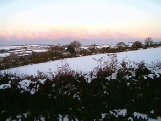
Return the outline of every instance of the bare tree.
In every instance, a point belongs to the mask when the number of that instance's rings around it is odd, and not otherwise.
[[[145,40],[145,44],[146,46],[150,46],[154,43],[151,37],[147,37]]]
[[[75,54],[76,56],[79,46],[80,48],[82,44],[78,41],[75,41],[75,40],[69,44],[71,45],[69,46],[73,47]]]
[[[75,50],[80,47],[81,47],[82,44],[78,41],[75,41],[74,39],[74,41],[69,44],[75,49]]]

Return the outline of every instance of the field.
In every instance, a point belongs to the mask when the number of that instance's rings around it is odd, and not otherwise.
[[[95,60],[97,60],[101,58],[104,60],[102,61],[106,61],[110,58],[106,55],[108,54],[100,54],[96,55],[88,56],[73,58],[69,58],[61,60],[51,61],[46,63],[42,63],[30,65],[14,68],[9,69],[1,71],[1,72],[14,73],[21,75],[37,75],[38,70],[39,71],[42,72],[47,73],[52,71],[53,72],[57,71],[58,67],[62,67],[62,65],[67,64],[72,70],[86,72],[93,71],[93,69],[99,65],[99,62]],[[143,61],[148,64],[150,64],[153,62],[157,62],[161,61],[161,48],[150,48],[152,49],[141,50],[125,52],[116,53],[118,61],[122,61],[123,59],[132,61],[136,62],[140,62]]]

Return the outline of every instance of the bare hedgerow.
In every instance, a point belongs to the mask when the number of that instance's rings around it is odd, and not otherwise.
[[[94,70],[89,73],[90,80],[97,78],[106,78],[110,76],[112,78],[114,73],[120,77],[118,78],[130,78],[136,76],[137,78],[143,75],[147,75],[153,72],[160,69],[161,67],[161,62],[158,62],[158,61],[154,63],[148,64],[143,61],[137,62],[128,60],[128,58],[125,58],[119,62],[116,54],[107,54],[107,57],[102,57],[98,59],[92,58],[95,60],[96,60],[98,65],[94,69]]]
[[[72,68],[70,68],[68,63],[62,61],[61,65],[58,66],[56,71],[55,72],[54,76],[55,74],[54,78],[55,78],[61,75],[62,76],[67,75],[69,75],[75,72],[70,69]]]
[[[133,61],[131,61],[127,58],[122,59],[124,60],[118,61],[117,56],[118,55],[113,53],[111,54],[107,54],[107,57],[102,57],[98,59],[93,58],[95,59],[93,60],[96,60],[98,65],[97,66],[93,71],[94,72],[90,72],[91,75],[93,75],[93,77],[98,78],[105,78],[111,76],[115,73],[116,75],[119,71],[123,70],[122,71],[124,70],[125,72],[129,71],[129,73],[134,73],[132,72],[139,66],[137,65],[141,62],[137,63]],[[133,75],[135,74],[131,74]]]
[[[98,59],[93,58],[95,59],[93,60],[96,60],[98,65],[96,65],[98,66],[94,68],[93,72],[90,73],[93,74],[93,77],[101,78],[105,78],[109,76],[113,73],[118,69],[118,62],[117,55],[115,54],[107,54],[107,57],[102,57]]]
[[[71,69],[68,63],[67,63],[63,61],[62,61],[61,65],[58,66],[56,71],[55,71],[53,75],[52,73],[53,79],[53,80],[57,80],[64,81],[74,80],[75,78],[75,81],[80,81],[81,78],[81,80],[85,80],[85,79],[87,75],[88,74],[81,72],[83,71],[76,71]]]
[[[45,79],[48,78],[48,74],[40,71],[37,71],[37,78],[41,79]]]
[[[152,64],[148,65],[150,69],[151,67],[151,70],[156,71],[161,69],[161,61],[157,60],[150,63]]]

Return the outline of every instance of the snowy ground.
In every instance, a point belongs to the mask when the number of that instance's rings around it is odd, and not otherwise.
[[[98,64],[99,63],[95,60],[99,60],[102,56],[104,60],[107,60],[107,54],[101,54],[97,55],[87,56],[84,57],[70,58],[62,60],[52,61],[50,62],[37,64],[24,66],[16,68],[8,69],[9,70],[4,70],[1,72],[7,72],[32,75],[36,75],[38,70],[44,72],[49,72],[49,70],[54,71],[56,72],[57,68],[62,66],[62,64],[68,63],[70,68],[73,70],[87,72],[92,71]],[[126,58],[127,59],[131,61],[139,62],[141,61],[145,61],[145,63],[150,63],[156,61],[160,61],[161,59],[161,48],[151,48],[153,49],[141,50],[133,51],[117,53],[117,59],[120,61]],[[141,117],[149,121],[161,121],[161,117],[159,117],[155,120],[156,119],[148,119],[147,115],[136,112],[134,112],[134,117]],[[19,82],[20,86],[25,90],[27,90],[27,88],[26,87],[30,84],[28,83],[32,83],[31,80],[21,80],[23,81]],[[116,110],[118,115],[122,115],[125,116],[127,111],[125,109],[121,110]],[[0,89],[10,88],[11,85],[9,84],[2,84],[1,86],[0,84]],[[69,121],[68,116],[64,116],[64,121]],[[33,94],[36,92],[33,90],[31,90],[31,94]],[[45,81],[40,79],[39,81],[42,83]],[[133,119],[129,117],[129,120],[133,121]],[[58,120],[62,121],[61,116],[58,116],[61,118]],[[104,115],[106,114],[102,114],[102,118],[104,118]],[[42,116],[42,121],[44,120]],[[10,120],[9,118],[8,120]],[[112,115],[112,112],[111,113]],[[117,115],[116,116],[117,118]]]
[[[49,62],[36,64],[23,66],[21,67],[13,68],[1,71],[2,73],[5,72],[14,73],[18,73],[21,75],[25,74],[28,75],[36,75],[38,71],[46,73],[47,72],[51,72],[49,71],[56,72],[57,70],[57,68],[62,66],[62,64],[68,63],[70,68],[73,70],[79,71],[86,72],[92,71],[98,64],[98,61],[95,61],[103,57],[103,60],[107,60],[108,59],[107,54],[99,54],[97,55],[88,56],[73,58],[69,58],[62,60],[51,61]],[[124,59],[137,62],[144,61],[146,62],[144,63],[149,63],[154,62],[161,61],[161,48],[150,48],[152,49],[140,50],[135,51],[123,52],[117,53],[117,57],[118,61],[120,61]]]

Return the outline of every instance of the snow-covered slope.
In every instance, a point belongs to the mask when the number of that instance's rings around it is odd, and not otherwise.
[[[10,69],[1,71],[2,72],[6,72],[15,73],[31,75],[36,75],[37,73],[37,71],[46,72],[44,73],[51,71],[56,72],[58,67],[61,67],[63,64],[68,63],[70,68],[73,70],[87,72],[92,71],[98,64],[98,62],[96,60],[101,58],[102,57],[106,60],[108,59],[107,54],[99,54],[97,55],[88,56],[73,58],[69,58],[62,60],[51,61],[46,63],[42,63],[31,65],[24,66]],[[145,63],[150,63],[152,62],[161,60],[161,48],[150,48],[152,49],[140,50],[135,51],[123,52],[117,53],[117,57],[118,61],[120,61],[124,59],[127,59],[131,61],[139,62],[141,61],[145,61]]]

